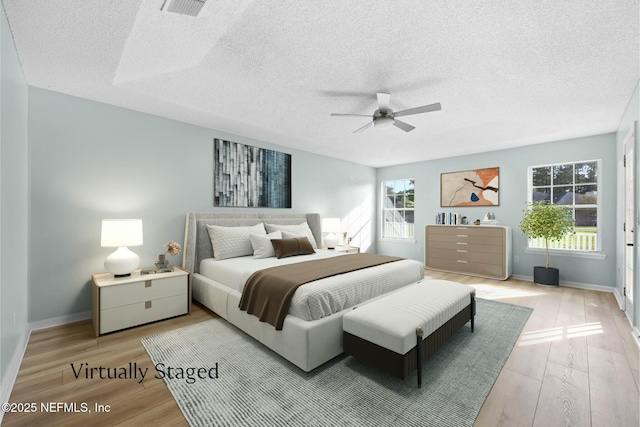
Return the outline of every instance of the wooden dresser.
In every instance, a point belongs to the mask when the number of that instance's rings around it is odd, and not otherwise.
[[[512,252],[511,229],[505,226],[469,226],[427,225],[425,229],[425,266],[429,269],[471,275],[496,279],[505,280],[512,274]]]

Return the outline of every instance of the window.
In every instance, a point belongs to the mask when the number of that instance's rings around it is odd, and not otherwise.
[[[535,166],[529,168],[529,201],[535,203],[542,201],[571,207],[575,221],[575,235],[570,234],[560,241],[550,242],[550,249],[586,252],[600,252],[600,233],[598,227],[600,216],[600,200],[598,196],[600,160],[593,160],[581,162]],[[545,248],[544,239],[530,239],[528,248]]]
[[[399,179],[401,180],[383,181],[383,225],[382,238],[410,239],[414,239],[414,198],[415,192],[414,185],[415,179]]]

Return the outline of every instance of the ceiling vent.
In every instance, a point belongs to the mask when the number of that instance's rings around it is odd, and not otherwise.
[[[199,13],[205,4],[206,0],[166,0],[162,8],[163,11],[185,15],[197,17]]]

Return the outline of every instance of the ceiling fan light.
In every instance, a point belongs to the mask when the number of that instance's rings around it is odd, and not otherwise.
[[[394,119],[390,117],[379,117],[374,122],[374,127],[385,128],[393,127]]]

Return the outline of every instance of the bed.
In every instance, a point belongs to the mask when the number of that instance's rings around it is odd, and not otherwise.
[[[255,271],[279,265],[346,255],[316,248],[314,254],[289,257],[280,259],[273,257],[256,258],[252,255],[235,256],[232,249],[224,259],[214,259],[214,245],[218,249],[216,256],[221,254],[221,242],[226,241],[225,245],[232,247],[228,241],[233,234],[210,234],[211,229],[233,231],[256,227],[296,229],[306,223],[309,231],[309,239],[321,244],[320,214],[264,213],[228,213],[192,212],[187,214],[183,260],[183,267],[192,272],[193,298],[303,370],[308,372],[342,353],[342,316],[357,304],[366,303],[424,278],[424,268],[420,262],[413,260],[402,260],[372,267],[309,283],[296,290],[280,331],[270,324],[260,321],[257,317],[239,309],[243,286],[250,275]]]

